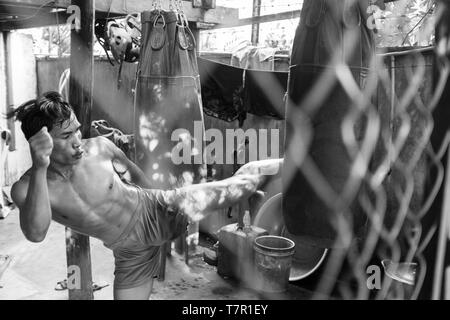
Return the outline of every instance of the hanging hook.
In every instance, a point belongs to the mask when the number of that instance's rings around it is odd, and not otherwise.
[[[154,25],[152,26],[156,27],[160,18],[161,18],[163,22],[163,27],[162,25],[163,29],[166,25],[165,19],[163,13],[162,15],[160,10],[157,11],[159,11],[158,16],[155,18]]]

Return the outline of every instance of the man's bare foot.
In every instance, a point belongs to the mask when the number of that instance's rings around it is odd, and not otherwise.
[[[6,270],[11,262],[11,257],[7,255],[0,255],[0,279],[2,278],[3,274]]]

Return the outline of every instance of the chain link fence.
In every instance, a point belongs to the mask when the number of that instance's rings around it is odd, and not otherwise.
[[[312,299],[398,299],[441,298],[446,237],[446,225],[441,222],[441,208],[445,177],[445,156],[450,136],[446,133],[450,119],[440,119],[438,128],[433,115],[437,109],[449,107],[443,101],[449,74],[449,56],[437,55],[433,48],[411,48],[381,53],[373,56],[360,82],[351,65],[345,64],[336,49],[327,71],[322,73],[304,99],[294,107],[286,119],[287,125],[293,128],[290,141],[285,147],[285,157],[290,158],[291,165],[285,166],[284,187],[291,185],[289,178],[299,173],[332,215],[331,220],[337,239],[322,266]],[[345,117],[336,117],[345,152],[349,159],[347,180],[338,187],[329,182],[334,178],[326,175],[312,153],[311,145],[318,142],[314,137],[321,134],[313,120],[322,108],[327,108],[328,99],[337,88],[349,98]],[[353,40],[345,44],[344,49],[350,51],[361,38],[352,35],[342,37]],[[354,227],[362,216],[364,221],[362,236],[355,235]],[[260,84],[263,89],[280,90],[274,82]],[[444,10],[437,10],[438,21]],[[332,158],[325,161],[337,161]]]

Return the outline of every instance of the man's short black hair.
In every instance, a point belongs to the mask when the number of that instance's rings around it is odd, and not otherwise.
[[[62,123],[70,119],[73,110],[69,103],[65,101],[61,95],[57,92],[50,91],[43,94],[36,99],[27,102],[7,114],[7,119],[14,118],[21,122],[21,128],[27,140],[33,136],[45,126],[49,132],[53,129],[54,125],[62,125]]]

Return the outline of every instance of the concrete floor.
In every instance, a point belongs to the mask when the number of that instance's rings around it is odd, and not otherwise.
[[[17,208],[6,219],[0,220],[0,255],[11,255],[12,261],[0,280],[0,300],[68,300],[68,291],[55,291],[56,282],[66,279],[65,228],[53,221],[46,238],[42,243],[36,244],[27,241],[21,233]],[[308,299],[312,296],[312,292],[290,284],[287,292],[282,294],[262,295],[250,290],[242,288],[230,281],[218,276],[216,267],[207,264],[202,260],[203,248],[199,246],[192,258],[187,266],[183,258],[173,251],[167,262],[165,282],[155,281],[151,300],[244,300],[277,299],[289,300]],[[94,299],[99,300],[111,300],[113,296],[113,259],[112,252],[96,239],[91,238],[91,253],[93,281],[98,284],[105,283],[110,285],[94,293]]]

